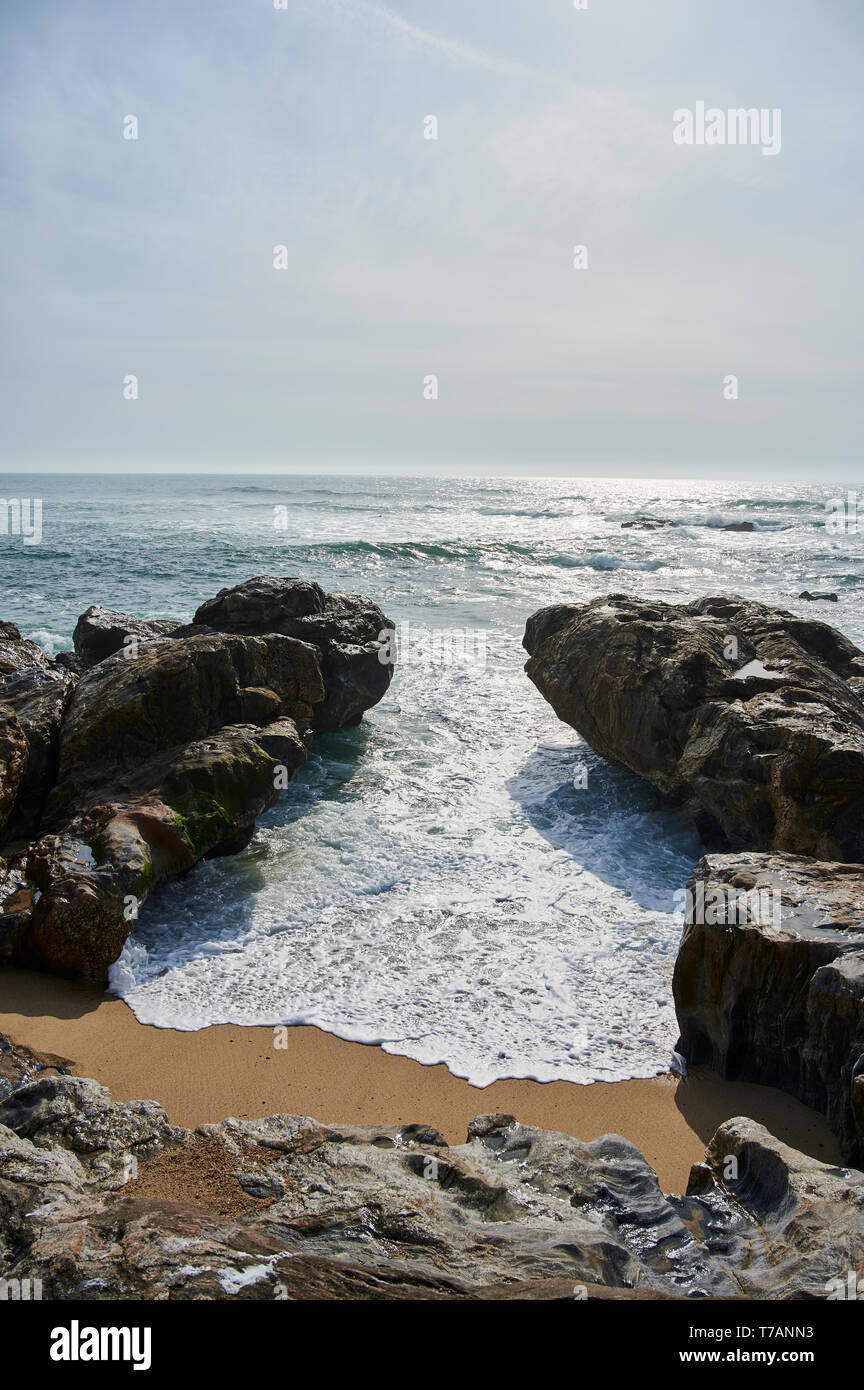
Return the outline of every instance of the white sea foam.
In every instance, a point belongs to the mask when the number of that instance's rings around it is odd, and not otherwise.
[[[522,673],[514,639],[508,660],[497,656],[482,673],[463,666],[407,667],[398,674],[389,708],[373,712],[364,729],[321,740],[305,770],[242,857],[209,862],[151,902],[112,977],[142,1022],[191,1029],[222,1021],[250,1024],[306,1023],[428,1063],[442,1062],[478,1086],[509,1075],[580,1081],[652,1074],[667,1067],[676,1032],[669,982],[680,928],[672,899],[700,850],[694,835],[658,810],[652,794],[635,779],[609,768],[559,723]],[[588,765],[588,787],[572,786],[576,761]]]

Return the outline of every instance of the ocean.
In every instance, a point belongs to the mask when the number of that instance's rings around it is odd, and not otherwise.
[[[859,529],[826,526],[826,501],[847,496],[840,486],[567,479],[238,476],[5,475],[2,496],[42,499],[42,541],[0,533],[1,615],[51,652],[70,647],[75,619],[93,602],[148,617],[190,618],[202,599],[256,574],[296,575],[372,596],[397,624],[399,657],[391,691],[358,727],[316,739],[307,763],[241,855],[207,862],[147,901],[110,982],[144,1023],[187,1030],[215,1023],[308,1024],[427,1063],[443,1063],[478,1086],[506,1076],[581,1082],[650,1076],[668,1068],[676,1032],[670,980],[681,926],[674,897],[702,850],[694,831],[661,806],[649,786],[600,760],[555,716],[523,673],[525,619],[540,606],[623,592],[674,602],[712,593],[741,594],[831,622],[864,646],[864,493]],[[678,526],[651,531],[621,528],[641,511],[675,520]],[[836,605],[801,602],[802,589],[837,592]],[[724,532],[725,523],[753,521],[753,532]]]

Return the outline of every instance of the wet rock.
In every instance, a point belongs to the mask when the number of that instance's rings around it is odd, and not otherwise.
[[[633,519],[621,523],[621,529],[657,530],[666,527],[676,527],[679,523],[670,519],[659,518],[649,514],[642,514]]]
[[[560,605],[538,611],[528,621],[523,643],[531,656],[525,670],[560,717],[577,729],[596,752],[646,778],[666,797],[689,813],[709,847],[788,851],[834,861],[864,860],[864,655],[829,625],[739,599],[709,598],[678,606],[613,595],[585,605]]]
[[[833,592],[814,592],[804,591],[799,596],[800,599],[813,602],[818,601],[825,601],[838,602],[838,595]]]
[[[706,1063],[724,1077],[780,1087],[825,1114],[851,1162],[864,1164],[864,865],[826,863],[787,854],[707,855],[698,864],[688,885],[686,918],[672,986],[681,1035],[677,1046],[690,1064]],[[754,891],[768,911],[759,911],[756,898]]]
[[[750,521],[740,521],[723,525],[721,529],[730,532],[751,532],[755,531],[755,524]]]
[[[17,1045],[0,1034],[0,1103],[14,1090],[42,1075],[67,1073],[70,1065],[67,1059],[47,1054],[39,1054],[24,1045]]]
[[[838,1298],[838,1285],[846,1286],[849,1273],[859,1274],[864,1250],[864,1174],[855,1169],[831,1167],[788,1147],[751,1119],[735,1118],[720,1127],[708,1145],[705,1164],[694,1167],[689,1186],[705,1216],[704,1235],[724,1243],[742,1293],[749,1297],[775,1299]],[[725,1214],[733,1210],[744,1214],[750,1226],[732,1230]],[[759,1232],[761,1239],[755,1241],[749,1231]]]

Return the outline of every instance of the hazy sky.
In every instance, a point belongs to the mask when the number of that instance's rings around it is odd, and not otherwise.
[[[0,22],[2,385],[2,468],[201,468],[549,472],[857,479],[861,474],[862,0],[588,0],[588,10],[551,0],[283,0],[150,0],[140,5],[88,0],[3,0]],[[753,146],[676,146],[672,112],[697,104],[782,109],[782,150],[772,158]],[[574,245],[588,246],[588,269],[573,269]],[[439,399],[424,400],[424,377],[438,376]],[[727,375],[739,377],[739,400],[723,399]],[[122,138],[126,116],[138,117],[138,140]],[[138,400],[122,397],[127,375],[138,376]],[[287,247],[287,269],[273,269],[275,245]],[[438,140],[424,140],[424,119],[437,117]]]

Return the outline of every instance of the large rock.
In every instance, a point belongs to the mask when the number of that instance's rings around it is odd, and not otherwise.
[[[383,633],[394,626],[377,605],[357,594],[327,594],[315,583],[297,579],[262,576],[221,592],[198,609],[193,622],[219,631],[252,635],[276,632],[314,644],[318,652],[327,693],[323,702],[314,710],[313,727],[318,731],[326,731],[359,722],[363,712],[383,697],[392,678],[393,666],[381,660]]]
[[[121,653],[105,659],[82,675],[68,709],[61,733],[58,780],[46,807],[45,827],[62,824],[72,808],[79,809],[96,795],[110,794],[122,774],[160,753],[204,738],[228,725],[251,722],[269,723],[288,716],[304,731],[308,729],[314,706],[324,700],[325,688],[314,647],[280,635],[245,637],[210,633],[179,640],[162,639],[142,645],[133,659]]]
[[[0,830],[6,821],[4,854],[0,862],[0,959],[103,981],[152,888],[191,868],[203,857],[237,852],[249,842],[257,821],[305,759],[311,727],[330,728],[353,722],[386,691],[393,667],[380,662],[377,635],[388,622],[373,604],[358,596],[326,596],[317,586],[295,581],[257,580],[214,599],[213,624],[146,623],[110,610],[90,608],[76,627],[76,647],[85,669],[79,679],[76,661],[49,658],[8,624],[0,625]],[[298,633],[281,631],[292,608],[303,615]],[[232,625],[237,593],[248,621]],[[275,585],[275,612],[257,601]]]
[[[864,865],[826,863],[784,854],[709,855],[699,862],[688,885],[685,922],[672,984],[681,1034],[677,1048],[691,1064],[709,1064],[721,1076],[779,1086],[826,1115],[851,1161],[864,1167]]]
[[[205,1126],[193,1133],[172,1127],[154,1103],[114,1104],[105,1088],[82,1078],[45,1075],[20,1084],[0,1100],[0,1276],[41,1279],[45,1299],[470,1299],[828,1297],[832,1283],[864,1260],[864,1174],[828,1167],[785,1147],[748,1119],[732,1120],[719,1130],[683,1196],[664,1196],[643,1155],[624,1139],[611,1134],[590,1143],[530,1127],[507,1115],[481,1116],[470,1125],[467,1144],[452,1149],[428,1125],[336,1126],[288,1115]]]
[[[723,848],[774,849],[836,861],[864,861],[864,655],[831,626],[743,600],[708,598],[681,607],[614,595],[583,605],[561,605],[536,612],[526,625],[527,673],[558,714],[605,758],[642,776],[690,814],[708,844]]]

